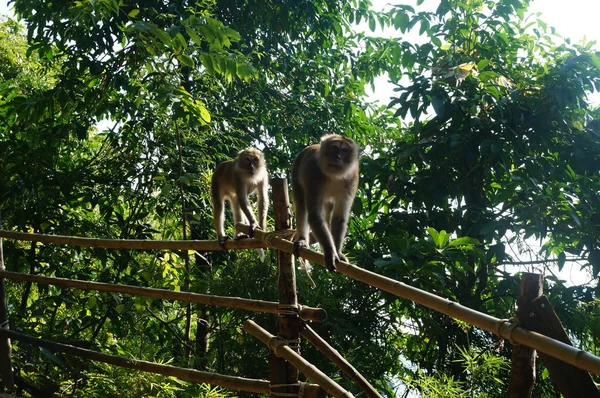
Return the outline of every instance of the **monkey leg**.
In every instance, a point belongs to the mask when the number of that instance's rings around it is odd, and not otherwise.
[[[348,262],[346,256],[342,254],[342,250],[345,236],[346,234],[349,215],[350,214],[346,214],[346,206],[342,210],[342,214],[336,214],[335,211],[331,220],[331,232],[337,252],[338,257],[341,261]]]
[[[324,219],[320,213],[314,212],[316,213],[309,213],[308,218],[308,222],[312,231],[320,245],[323,251],[325,264],[328,270],[335,273],[336,267],[336,262],[339,261],[338,251],[335,245],[334,240]]]

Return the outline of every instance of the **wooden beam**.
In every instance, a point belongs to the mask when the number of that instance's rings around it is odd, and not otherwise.
[[[518,343],[514,343],[512,349],[512,359],[511,374],[509,384],[509,398],[531,398],[536,378],[536,358],[534,349]],[[531,304],[534,299],[541,296],[543,287],[542,274],[523,273],[520,288],[520,295],[517,301],[518,306],[517,313],[517,317],[522,325],[528,315]]]
[[[157,250],[183,250],[212,251],[236,249],[243,249],[264,248],[269,246],[258,240],[254,239],[229,240],[225,242],[224,248],[215,240],[148,240],[132,239],[126,240],[104,239],[55,235],[35,234],[7,231],[0,231],[0,237],[17,240],[67,245],[71,246],[101,248],[118,249]]]
[[[566,398],[578,398],[582,397],[591,398],[600,398],[600,393],[589,373],[570,364],[562,361],[550,355],[540,352],[539,355],[541,360],[548,370],[551,378],[562,395]],[[553,310],[549,301],[544,295],[533,300],[531,307],[531,311],[525,318],[524,326],[529,329],[540,333],[569,345],[572,344],[558,317]]]
[[[336,264],[337,272],[392,294],[412,301],[465,322],[509,340],[526,345],[544,353],[548,354],[580,368],[600,375],[600,358],[588,352],[576,348],[538,333],[517,326],[509,320],[496,318],[464,306],[456,302],[443,298],[393,279],[375,273],[348,263],[340,261]],[[293,254],[293,243],[261,231],[257,231],[254,237],[265,242],[269,242],[270,246]],[[300,256],[324,267],[323,254],[308,248],[301,248],[299,252]],[[236,226],[237,231],[247,230],[248,226],[239,222]]]
[[[335,349],[330,345],[308,325],[304,325],[304,329],[302,329],[301,334],[323,354],[333,362],[353,381],[363,390],[368,397],[373,398],[382,398],[382,397],[361,373],[357,370]]]
[[[3,336],[0,340],[0,373],[2,377],[1,385],[4,391],[10,392],[14,392],[14,377],[12,367],[12,361],[11,357],[12,351],[11,341],[7,336]],[[7,310],[6,293],[4,279],[0,279],[0,329],[7,330],[9,329],[8,315]],[[3,243],[0,237],[0,270],[5,270],[3,251]]]
[[[277,254],[277,264],[278,276],[277,281],[280,310],[277,320],[278,335],[285,340],[298,343],[291,348],[299,354],[299,319],[297,309],[296,275],[292,255],[278,249]],[[299,390],[298,377],[298,370],[290,363],[271,353],[269,357],[269,377],[272,385],[278,388],[272,387],[272,396],[276,397],[278,393],[287,394],[298,394]],[[273,178],[270,182],[273,194],[273,206],[275,225],[275,231],[288,230],[291,226],[291,216],[287,182],[287,178]]]
[[[351,393],[342,388],[342,387],[289,347],[284,340],[277,336],[273,336],[261,327],[251,320],[247,320],[244,324],[244,330],[258,338],[262,342],[272,350],[279,356],[291,363],[298,369],[334,397],[346,398],[355,397]]]
[[[4,337],[10,337],[16,340],[21,341],[34,346],[45,348],[53,352],[60,352],[96,361],[110,364],[126,368],[169,376],[176,377],[180,379],[200,383],[206,383],[220,386],[231,389],[251,392],[261,394],[265,394],[269,393],[269,382],[265,380],[251,379],[207,372],[161,364],[130,358],[121,357],[102,353],[66,344],[59,343],[49,340],[37,338],[13,331],[4,329],[0,329],[0,335]]]
[[[117,285],[108,283],[77,280],[70,279],[27,274],[0,270],[0,278],[4,278],[14,280],[86,290],[127,294],[160,299],[175,300],[194,303],[199,303],[208,305],[271,313],[277,314],[279,310],[279,303],[273,302],[241,298],[237,297],[228,297],[186,292],[179,292],[163,289],[133,286],[129,285]],[[318,321],[323,321],[327,315],[324,309],[300,306],[300,314],[303,319]]]

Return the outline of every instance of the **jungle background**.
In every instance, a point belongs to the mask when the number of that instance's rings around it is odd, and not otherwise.
[[[264,150],[271,176],[287,176],[294,155],[328,131],[348,135],[362,147],[360,188],[353,207],[345,251],[352,263],[500,318],[513,317],[521,278],[515,270],[532,267],[545,273],[545,292],[576,345],[597,355],[600,326],[597,277],[600,272],[600,127],[597,107],[590,106],[589,95],[600,89],[600,59],[593,43],[571,43],[529,10],[529,0],[422,0],[375,10],[368,0],[306,0],[46,1],[13,0],[18,21],[3,17],[0,25],[0,224],[6,230],[117,239],[214,239],[208,179],[215,166],[251,144]],[[328,310],[328,321],[312,325],[387,397],[505,397],[512,349],[495,335],[314,266],[315,290],[302,272],[298,272],[299,301]],[[10,328],[40,337],[77,343],[108,353],[251,378],[267,377],[267,349],[240,328],[248,313],[162,301],[7,282]],[[262,264],[253,250],[204,253],[88,249],[3,240],[7,270],[72,278],[268,300],[277,299],[275,254],[271,250]],[[15,343],[13,357],[16,381],[22,396],[125,397],[224,397],[240,393],[78,359]],[[356,394],[356,388],[309,345],[302,344],[303,356]],[[535,397],[559,397],[543,366],[539,363]],[[394,95],[383,105],[366,95],[382,77],[390,81]],[[587,282],[568,284],[558,272],[573,263]],[[252,315],[258,323],[274,331],[276,316]]]

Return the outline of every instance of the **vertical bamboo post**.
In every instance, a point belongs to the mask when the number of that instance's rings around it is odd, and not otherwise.
[[[4,391],[14,392],[14,381],[12,369],[11,354],[12,350],[10,338],[6,337],[0,337],[0,373],[2,377],[1,385]],[[3,277],[0,281],[0,328],[9,329],[6,302],[6,297],[4,280]],[[0,270],[5,270],[3,252],[3,243],[0,237]]]
[[[290,347],[299,354],[299,320],[298,311],[289,310],[297,306],[296,278],[292,255],[278,249],[277,253],[278,273],[278,286],[280,311],[278,319],[278,336],[290,342],[298,341],[298,344],[290,344]],[[288,191],[287,178],[273,178],[270,182],[273,194],[273,204],[275,224],[275,230],[285,230],[291,228],[291,215]],[[271,353],[269,363],[271,385],[280,385],[276,392],[285,393],[298,393],[299,387],[293,385],[298,383],[298,370],[283,359]]]
[[[535,350],[522,344],[513,343],[511,374],[509,386],[509,398],[531,398],[534,386],[536,379],[536,356]],[[523,273],[520,289],[520,295],[517,301],[517,316],[521,324],[527,322],[525,318],[529,316],[531,306],[533,300],[542,295],[543,289],[543,284],[542,275],[531,273]]]

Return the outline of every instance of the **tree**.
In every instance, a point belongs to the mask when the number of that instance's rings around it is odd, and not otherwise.
[[[392,8],[387,15],[388,24],[403,32],[416,28],[430,40],[420,45],[401,43],[402,52],[390,52],[391,77],[400,95],[391,101],[398,117],[413,119],[404,137],[393,149],[394,156],[381,157],[378,179],[389,206],[374,227],[386,255],[379,263],[386,273],[474,308],[501,317],[512,315],[518,283],[503,267],[503,262],[519,260],[512,253],[526,254],[530,237],[542,242],[541,258],[555,258],[560,269],[568,258],[585,258],[594,275],[598,273],[596,253],[598,246],[596,229],[594,220],[599,207],[590,198],[599,188],[598,176],[592,165],[598,160],[597,110],[587,106],[586,95],[599,87],[600,60],[589,45],[555,44],[548,27],[534,16],[526,16],[527,1],[442,1],[435,12],[417,12],[411,7],[400,5]],[[406,306],[397,315],[414,320],[419,333],[425,333],[431,341],[416,335],[406,356],[430,372],[444,372],[458,381],[466,376],[464,366],[458,360],[463,346],[489,347],[490,337],[444,317]],[[572,306],[557,305],[560,317],[571,318],[569,313],[582,311],[595,298],[586,287],[564,290],[564,282],[549,277],[549,294],[571,302]],[[408,73],[411,82],[404,84],[398,77]]]

